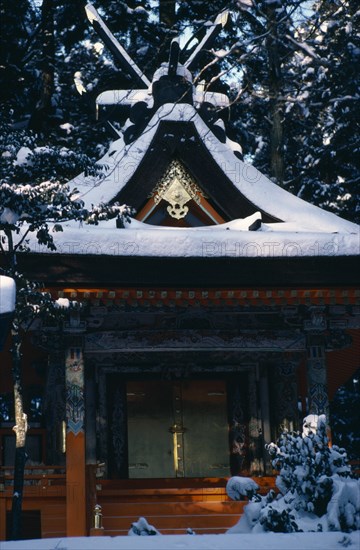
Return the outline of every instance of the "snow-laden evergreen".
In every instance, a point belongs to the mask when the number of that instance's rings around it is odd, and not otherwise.
[[[303,434],[284,432],[280,437],[278,442],[267,445],[267,449],[272,459],[272,465],[279,473],[276,484],[279,494],[272,490],[265,496],[255,495],[245,508],[244,513],[237,525],[230,529],[228,533],[257,533],[267,531],[288,533],[302,531],[351,531],[360,529],[360,480],[352,476],[345,449],[329,445],[325,416],[310,415],[304,419]]]

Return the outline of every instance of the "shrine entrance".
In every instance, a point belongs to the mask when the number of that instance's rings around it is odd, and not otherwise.
[[[209,380],[178,380],[174,381],[154,380],[132,380],[125,382],[122,390],[114,392],[112,423],[113,428],[111,445],[115,460],[112,469],[116,477],[127,477],[131,479],[206,477],[224,477],[229,475],[229,432],[227,408],[226,381],[217,379]],[[121,393],[125,402],[123,412],[117,413]],[[120,434],[126,437],[125,445],[119,445]]]

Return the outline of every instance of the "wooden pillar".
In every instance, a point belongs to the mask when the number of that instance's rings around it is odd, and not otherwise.
[[[87,536],[86,527],[86,467],[84,421],[85,415],[84,382],[84,367],[82,337],[73,335],[67,338],[65,361],[66,393],[66,423],[67,427],[66,442],[66,504],[67,536]]]
[[[269,392],[268,369],[268,365],[261,365],[259,372],[259,398],[261,410],[262,436],[262,443],[263,449],[262,449],[264,473],[270,472],[272,470],[270,457],[265,449],[265,445],[271,442],[270,410],[270,397]]]
[[[6,504],[5,493],[2,495],[0,495],[0,541],[5,540],[6,540]]]
[[[229,439],[230,461],[230,472],[231,476],[236,476],[241,475],[242,471],[249,469],[248,444],[247,424],[248,424],[247,412],[248,406],[247,401],[247,376],[243,374],[232,377],[229,381],[227,389],[229,418]]]
[[[327,423],[329,423],[329,404],[327,384],[326,355],[325,357],[325,338],[324,334],[318,333],[309,333],[307,337],[307,374],[308,396],[308,404],[309,414],[321,415],[325,414],[327,419]]]
[[[299,430],[298,396],[297,377],[296,379],[297,366],[296,362],[284,359],[272,367],[271,386],[273,430],[272,436],[277,439],[284,430],[291,431]]]
[[[94,508],[97,503],[96,480],[97,461],[96,448],[96,386],[94,365],[87,362],[85,376],[85,422],[86,444],[86,499],[87,521],[87,532],[90,533],[94,526]]]
[[[262,475],[264,472],[264,448],[263,431],[261,416],[261,410],[259,388],[260,371],[258,366],[254,365],[249,369],[248,386],[249,420],[249,447],[250,473],[254,475]]]
[[[63,429],[63,424],[66,417],[65,394],[64,343],[62,336],[47,333],[47,340],[48,360],[47,377],[44,404],[44,413],[46,425],[46,463],[63,465],[65,462],[65,443]]]

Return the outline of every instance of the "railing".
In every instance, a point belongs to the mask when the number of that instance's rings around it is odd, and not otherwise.
[[[54,537],[62,537],[66,536],[66,475],[64,466],[36,464],[37,465],[26,465],[24,473],[24,485],[22,507],[24,515],[25,536],[30,524],[26,517],[34,511],[40,514],[39,524],[35,523],[40,532],[37,534],[43,538]],[[14,483],[14,468],[9,466],[0,466],[0,540],[6,540],[8,523],[7,518],[11,514],[12,506]]]
[[[54,486],[65,486],[66,480],[65,466],[51,465],[44,465],[35,465],[25,466],[24,475],[24,485],[25,491],[31,487],[37,486],[43,488]],[[0,466],[0,492],[6,492],[11,491],[14,481],[14,467],[8,466]]]

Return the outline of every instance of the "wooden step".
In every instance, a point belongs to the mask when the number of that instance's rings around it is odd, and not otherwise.
[[[102,507],[102,512],[103,516],[113,516],[124,515],[131,516],[138,515],[141,509],[141,516],[154,515],[164,515],[209,514],[222,514],[242,512],[243,507],[248,501],[238,501],[214,502],[210,501],[194,502],[143,502],[139,503],[129,502],[125,503],[113,502],[103,502],[99,499],[99,503]]]
[[[145,517],[147,521],[163,534],[185,533],[189,527],[199,533],[223,533],[238,522],[243,512],[246,501],[211,502],[207,501],[199,502],[190,501],[186,502],[144,502],[140,503],[130,502],[125,503],[113,502],[99,502],[102,508],[104,530],[106,535],[114,536],[127,533],[131,527],[132,523],[137,522],[140,517]]]
[[[147,521],[163,534],[186,534],[189,527],[199,534],[212,534],[224,533],[238,522],[248,501],[231,501],[226,493],[227,478],[194,478],[190,479],[135,480],[100,480],[101,489],[97,491],[97,503],[102,506],[103,524],[105,534],[110,536],[127,535],[132,523],[137,522],[140,517],[144,517]],[[275,486],[275,478],[271,476],[253,478],[260,487],[260,493],[265,494]]]
[[[241,514],[223,514],[219,515],[215,514],[207,515],[174,515],[149,515],[145,516],[146,520],[157,529],[161,531],[164,529],[180,528],[185,529],[190,527],[195,529],[207,526],[211,526],[215,528],[228,528],[236,523],[240,518]],[[106,530],[123,529],[129,529],[133,523],[138,521],[139,516],[128,516],[116,517],[111,517],[103,518],[103,526]]]
[[[228,528],[214,528],[210,525],[209,527],[199,528],[195,530],[195,534],[199,535],[202,534],[206,535],[207,534],[225,534]],[[179,528],[180,529],[174,528],[170,529],[160,529],[161,535],[187,535],[187,529]],[[104,533],[105,536],[115,537],[120,536],[127,536],[129,532],[129,529],[124,529],[122,530],[105,530]]]

